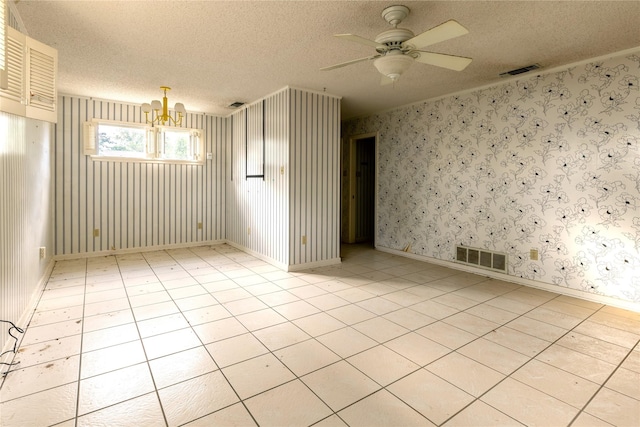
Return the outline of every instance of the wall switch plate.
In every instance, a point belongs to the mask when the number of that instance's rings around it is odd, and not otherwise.
[[[93,237],[99,237],[100,235],[100,229],[97,229],[97,228],[93,230]]]
[[[202,228],[203,230],[203,226],[202,222],[198,222],[197,225],[197,229],[201,230]]]
[[[213,153],[209,152],[207,152],[206,155],[206,159],[208,160],[212,160],[213,158]]]
[[[305,245],[307,244],[307,236],[305,235],[306,236],[302,236],[302,244]]]

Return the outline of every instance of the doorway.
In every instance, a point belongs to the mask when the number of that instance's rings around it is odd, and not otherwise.
[[[348,177],[348,186],[343,186],[343,191],[346,190],[348,194],[348,220],[346,225],[348,229],[346,242],[366,244],[375,247],[375,228],[376,218],[375,214],[376,200],[376,152],[377,134],[367,134],[350,137],[348,148],[345,153],[349,160],[344,164],[348,167],[343,176]]]

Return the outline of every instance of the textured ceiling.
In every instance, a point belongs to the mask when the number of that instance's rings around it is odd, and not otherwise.
[[[499,73],[535,63],[551,68],[640,46],[640,1],[423,1],[282,1],[41,1],[19,0],[17,9],[30,36],[59,50],[59,89],[61,93],[140,103],[161,97],[160,85],[170,86],[169,102],[184,102],[187,110],[226,115],[234,110],[227,106],[235,101],[252,102],[286,86],[299,87],[343,96],[343,118],[363,115],[500,81]],[[473,61],[463,72],[456,72],[415,62],[395,86],[380,86],[380,77],[371,60],[331,71],[318,71],[322,67],[375,54],[372,48],[333,38],[333,34],[352,33],[371,39],[390,27],[380,16],[382,9],[393,4],[404,4],[412,10],[401,26],[418,34],[449,19],[455,19],[469,30],[469,34],[431,46],[430,51],[473,57]]]

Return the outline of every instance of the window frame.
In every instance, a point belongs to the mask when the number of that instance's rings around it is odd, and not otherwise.
[[[202,132],[200,129],[165,126],[156,126],[152,128],[155,129],[155,153],[156,159],[166,162],[181,162],[198,163],[203,161],[204,153],[204,146],[202,143]],[[188,134],[189,140],[187,150],[193,158],[193,160],[185,159],[174,159],[161,157],[164,151],[164,141],[161,141],[161,135],[168,132],[178,132]]]
[[[187,164],[196,164],[201,165],[205,163],[205,142],[203,139],[203,133],[202,129],[165,126],[151,126],[146,124],[98,119],[95,118],[83,123],[83,133],[82,138],[83,142],[84,154],[91,157],[95,161],[133,162],[142,163]],[[144,143],[145,147],[144,157],[128,156],[116,156],[101,154],[99,150],[99,129],[100,125],[114,126],[118,127],[138,129],[144,130],[145,135],[145,139]],[[189,145],[188,149],[192,154],[194,159],[174,159],[162,157],[160,136],[165,130],[173,132],[183,132],[189,134]]]

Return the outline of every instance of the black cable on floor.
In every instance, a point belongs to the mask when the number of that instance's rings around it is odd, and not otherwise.
[[[6,320],[1,320],[0,318],[0,322],[8,323],[11,325],[8,330],[8,333],[15,341],[12,349],[4,352],[0,354],[1,359],[6,353],[12,353],[16,354],[19,338],[12,333],[13,330],[17,331],[18,333],[23,334],[24,330],[15,325],[13,322]],[[4,362],[0,362],[1,365],[14,366],[19,364],[21,362],[16,362],[6,363]],[[10,369],[2,374],[4,378],[10,371]]]

